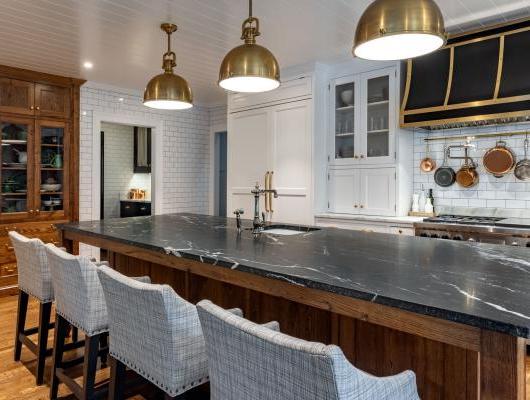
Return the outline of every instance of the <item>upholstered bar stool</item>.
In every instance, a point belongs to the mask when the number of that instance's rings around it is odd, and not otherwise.
[[[20,361],[22,343],[37,356],[36,384],[41,385],[43,381],[46,355],[51,355],[51,349],[47,349],[48,333],[49,329],[53,328],[54,324],[50,322],[51,312],[54,295],[44,244],[40,239],[30,239],[12,230],[9,234],[16,256],[18,272],[18,284],[19,290],[15,342],[14,361]],[[29,296],[34,297],[39,303],[39,322],[38,327],[25,329]],[[37,343],[32,341],[29,336],[38,332]]]
[[[166,398],[181,398],[188,391],[208,381],[207,359],[201,327],[195,306],[178,296],[170,286],[145,283],[129,278],[110,268],[103,266],[97,270],[104,292],[108,310],[109,320],[110,358],[111,370],[110,399],[121,399],[123,395],[125,369],[127,367],[148,380],[164,392]]]
[[[339,347],[306,341],[280,333],[278,325],[261,326],[230,313],[206,300],[196,304],[205,338],[209,365],[211,400],[250,400],[254,399],[265,400],[319,400],[323,399],[336,400],[419,400],[414,373],[409,370],[391,377],[377,378],[359,370],[349,363]]]
[[[105,362],[107,351],[106,344],[108,333],[107,311],[102,289],[97,274],[98,265],[85,257],[72,255],[48,243],[45,247],[56,299],[56,320],[51,378],[50,399],[56,399],[60,382],[64,383],[74,394],[77,398],[87,400],[103,394],[95,392],[95,376],[97,368],[97,359],[99,355]],[[84,355],[81,359],[64,362],[63,357],[66,335],[69,324],[76,327],[85,333],[84,350]],[[83,386],[77,384],[74,379],[66,375],[65,370],[83,361]]]

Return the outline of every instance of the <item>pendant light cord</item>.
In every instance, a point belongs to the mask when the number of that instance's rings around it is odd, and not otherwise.
[[[252,0],[249,0],[249,18],[252,18]]]

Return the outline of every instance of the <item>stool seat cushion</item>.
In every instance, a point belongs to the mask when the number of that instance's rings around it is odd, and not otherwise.
[[[14,231],[10,231],[9,236],[13,245],[17,261],[18,277],[18,284],[20,289],[36,298],[42,303],[50,302],[54,300],[54,293],[52,283],[50,270],[45,249],[45,245],[40,239],[36,238],[30,239]]]
[[[226,311],[207,300],[202,300],[197,306],[206,342],[209,363],[211,399],[216,400],[228,399],[235,400],[373,400],[419,400],[415,380],[415,373],[408,371],[391,377],[377,378],[357,369],[349,363],[339,347],[306,341],[289,336],[267,326],[259,325]]]
[[[46,244],[46,250],[56,297],[56,311],[70,323],[83,331],[89,336],[91,336],[108,331],[107,309],[103,291],[97,273],[98,266],[87,257],[71,255],[51,244]]]

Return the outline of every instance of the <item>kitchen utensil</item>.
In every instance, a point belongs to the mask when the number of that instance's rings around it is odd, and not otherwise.
[[[352,106],[353,104],[353,90],[349,89],[345,90],[343,90],[340,95],[342,101],[348,106]]]
[[[27,164],[27,152],[25,151],[21,151],[15,148],[13,149],[17,154],[18,158],[18,162],[21,164]]]
[[[476,185],[479,181],[479,176],[474,162],[471,158],[467,157],[467,147],[466,150],[466,158],[464,162],[464,165],[460,168],[456,174],[456,182],[462,187],[466,188],[470,188]]]
[[[52,166],[54,168],[62,168],[63,165],[62,156],[60,153],[54,153],[50,158],[49,162]]]
[[[442,166],[438,168],[435,172],[434,176],[434,180],[436,184],[442,187],[448,187],[454,184],[456,179],[456,175],[455,171],[451,167],[447,165],[447,154],[448,150],[446,146],[444,149],[444,158]]]
[[[530,181],[530,159],[528,159],[528,153],[529,141],[527,135],[524,142],[524,159],[520,160],[516,165],[514,170],[514,174],[517,179],[523,181]]]
[[[43,202],[42,202],[44,206],[48,206],[48,207],[52,205],[52,200],[43,200]]]
[[[61,205],[62,201],[61,199],[52,199],[52,204],[55,205]]]
[[[419,211],[421,212],[425,212],[426,195],[422,184],[422,189],[420,193],[419,200]]]
[[[426,154],[425,158],[422,159],[420,163],[420,169],[424,172],[431,172],[435,170],[436,168],[436,161],[431,158],[430,155],[430,149],[429,142],[427,142],[426,147]]]
[[[506,146],[506,142],[500,140],[496,142],[496,146],[487,150],[483,157],[483,164],[486,171],[496,177],[499,178],[513,170],[516,162],[516,158],[513,152]]]

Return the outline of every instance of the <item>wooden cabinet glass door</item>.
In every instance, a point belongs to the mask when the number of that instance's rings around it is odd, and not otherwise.
[[[1,146],[0,157],[1,161],[0,170],[1,191],[0,200],[0,220],[7,221],[20,218],[24,219],[31,215],[33,208],[33,196],[29,195],[33,193],[34,183],[34,160],[32,156],[34,149],[34,123],[32,119],[10,117],[8,118],[0,118],[0,142]]]
[[[36,201],[35,206],[37,214],[47,219],[56,217],[61,219],[65,216],[68,209],[68,192],[69,188],[68,169],[64,167],[68,164],[68,126],[65,122],[51,121],[44,121],[42,120],[36,123],[36,170],[37,172],[35,181],[37,189]]]

